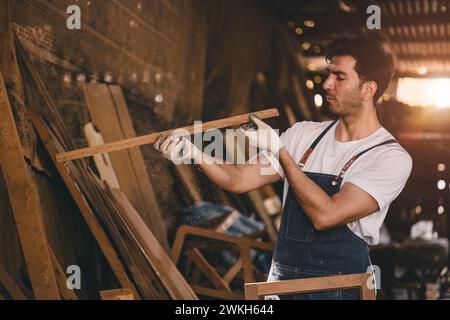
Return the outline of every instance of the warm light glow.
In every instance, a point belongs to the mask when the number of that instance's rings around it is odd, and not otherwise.
[[[427,74],[428,70],[425,66],[420,66],[422,67],[418,67],[416,70],[416,73],[420,75],[424,75]]]
[[[437,213],[440,215],[444,213],[445,211],[445,210],[444,206],[440,205],[437,210]]]
[[[311,47],[311,44],[308,42],[304,42],[303,44],[302,42],[301,48],[306,51],[307,50]]]
[[[306,87],[311,90],[314,89],[314,84],[312,80],[307,80],[306,83]]]
[[[431,107],[435,107],[439,109],[450,108],[450,78],[423,79],[419,78],[400,78],[398,83],[397,94],[397,99],[402,102],[412,106]]]
[[[415,210],[415,214],[421,214],[422,210],[422,208],[419,204],[419,206],[416,206],[414,212]]]
[[[440,172],[445,171],[446,167],[444,163],[439,163],[437,166],[437,170],[440,171]]]
[[[309,63],[307,67],[309,71],[313,71],[317,70],[317,66],[313,63]]]
[[[298,35],[303,35],[304,32],[302,28],[301,27],[297,27],[296,29],[295,27],[295,33]]]
[[[446,184],[445,180],[440,180],[437,182],[437,186],[438,190],[444,190],[446,186]]]
[[[314,100],[316,107],[321,107],[323,103],[323,99],[321,95],[320,94],[316,94],[314,97]]]
[[[305,19],[304,24],[306,27],[310,27],[311,28],[315,26],[315,24],[313,20],[306,20]]]

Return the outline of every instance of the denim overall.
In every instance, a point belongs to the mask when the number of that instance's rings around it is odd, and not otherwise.
[[[365,273],[370,271],[371,263],[369,255],[369,249],[367,243],[356,235],[345,225],[322,231],[316,230],[302,208],[297,202],[291,189],[289,188],[285,202],[270,275],[268,281],[346,274]],[[391,139],[374,146],[359,153],[345,164],[338,176],[312,172],[303,172],[331,197],[339,191],[344,174],[355,160],[363,154],[376,147],[390,143],[396,143],[395,139]],[[346,289],[313,293],[281,296],[280,299],[310,300],[315,299],[330,299],[334,300],[349,299],[360,299],[360,293],[358,289]],[[302,169],[308,158],[323,137],[337,121],[333,121],[316,139],[300,160],[299,165]]]

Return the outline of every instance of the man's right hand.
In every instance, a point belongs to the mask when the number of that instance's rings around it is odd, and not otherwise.
[[[173,133],[165,135],[161,135],[154,144],[155,149],[161,152],[166,159],[170,160],[177,165],[183,163],[189,164],[191,160],[199,159],[201,152],[194,144],[184,137],[178,137],[175,131]]]

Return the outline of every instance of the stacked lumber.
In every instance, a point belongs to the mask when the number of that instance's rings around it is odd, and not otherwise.
[[[124,217],[128,216],[133,207],[122,194],[120,200],[115,199],[118,194],[113,194],[89,167],[85,160],[79,160],[63,164],[55,162],[55,154],[75,149],[74,144],[55,105],[47,91],[43,82],[25,53],[19,44],[20,61],[27,76],[26,79],[32,79],[26,84],[30,91],[38,93],[39,99],[33,101],[40,107],[29,111],[33,124],[62,179],[71,193],[79,209],[110,265],[118,281],[123,289],[131,290],[134,299],[196,299],[196,296],[187,284],[182,276],[177,277],[177,270],[161,244],[143,222],[141,226],[146,233],[146,239],[140,237],[133,232],[133,226],[125,222]],[[144,242],[149,236],[153,236],[151,246]],[[134,211],[134,219],[141,216]]]

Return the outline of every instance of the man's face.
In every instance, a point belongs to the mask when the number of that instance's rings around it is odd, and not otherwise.
[[[361,98],[361,83],[358,75],[355,69],[356,60],[352,57],[347,55],[342,56],[337,56],[331,59],[330,63],[328,65],[328,71],[329,75],[323,86],[326,92],[326,96],[330,106],[330,110],[335,113],[341,115],[351,114],[357,111],[361,106],[362,99]]]

